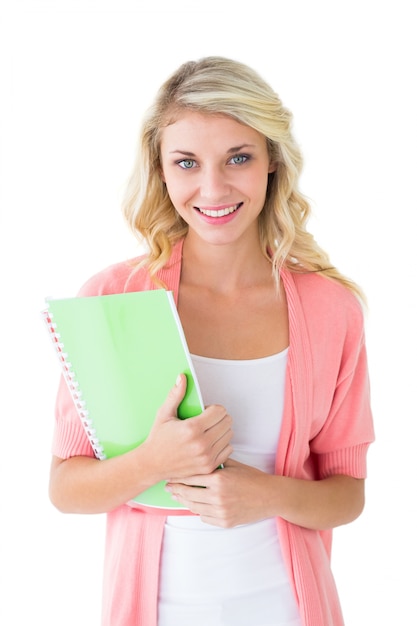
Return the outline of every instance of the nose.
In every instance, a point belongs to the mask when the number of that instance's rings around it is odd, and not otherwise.
[[[218,202],[227,197],[230,191],[231,186],[227,174],[222,167],[208,165],[201,169],[200,178],[200,193],[203,198],[212,202]]]

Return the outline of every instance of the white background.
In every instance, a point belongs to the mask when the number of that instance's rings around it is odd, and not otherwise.
[[[47,498],[47,483],[58,367],[39,315],[45,296],[73,295],[86,278],[107,265],[137,253],[137,247],[120,214],[120,197],[133,162],[140,117],[162,81],[183,61],[213,54],[227,55],[255,67],[274,87],[294,114],[294,130],[306,158],[301,190],[312,200],[314,215],[310,227],[342,271],[356,279],[369,295],[367,334],[377,440],[370,453],[366,512],[358,521],[335,532],[334,568],[348,626],[416,623],[416,471],[415,467],[416,375],[415,232],[416,110],[416,23],[411,13],[412,1],[256,1],[248,4],[231,2],[94,0],[0,0],[1,124],[1,357],[2,363],[0,565],[0,620],[5,626],[99,624],[104,517],[66,516],[54,511]]]

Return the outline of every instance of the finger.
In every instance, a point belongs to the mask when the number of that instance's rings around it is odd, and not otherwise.
[[[189,487],[194,487],[207,488],[209,481],[207,481],[207,475],[196,475],[189,477],[185,478],[181,478],[169,479],[166,484],[166,489],[171,492],[180,489],[184,486]]]
[[[165,401],[158,411],[158,418],[168,418],[177,415],[177,410],[179,405],[183,399],[185,394],[187,382],[186,376],[183,374],[179,374],[175,384],[170,390]]]
[[[226,426],[231,429],[232,421],[226,410],[223,406],[219,405],[211,405],[206,407],[205,411],[200,415],[195,417],[194,420],[204,423],[204,430],[207,431],[217,427],[220,428],[225,428]]]
[[[199,474],[191,476],[178,478],[170,477],[166,480],[166,486],[171,488],[180,487],[181,485],[185,485],[193,487],[204,487],[208,488],[214,485],[213,483],[217,482],[217,478],[214,474],[223,469],[219,467],[215,469],[213,473],[207,474]]]
[[[165,490],[169,492],[174,499],[179,501],[184,504],[186,503],[188,508],[194,507],[196,505],[207,505],[210,497],[207,492],[208,490],[202,486],[196,485],[186,485],[182,483],[178,484],[166,485]]]

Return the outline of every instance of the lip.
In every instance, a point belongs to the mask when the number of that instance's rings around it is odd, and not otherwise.
[[[196,206],[194,208],[202,220],[210,224],[221,225],[230,222],[236,216],[243,204],[243,202],[239,202],[234,204],[228,204],[212,206],[204,206],[200,207]],[[213,213],[220,213],[220,215],[213,215]],[[226,215],[223,211],[227,211]]]

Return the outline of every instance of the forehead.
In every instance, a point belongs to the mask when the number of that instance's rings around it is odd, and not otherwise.
[[[216,146],[219,150],[249,144],[256,146],[266,146],[266,138],[256,130],[226,115],[206,113],[191,111],[183,111],[161,129],[161,148],[171,150],[195,147],[203,147]]]

